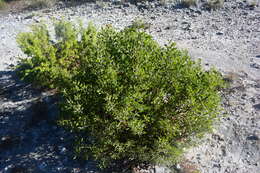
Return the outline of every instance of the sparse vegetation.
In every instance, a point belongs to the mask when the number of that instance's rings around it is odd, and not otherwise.
[[[58,1],[56,0],[0,0],[0,10],[7,9],[7,10],[12,7],[13,4],[18,4],[17,7],[21,10],[25,8],[38,9],[49,7],[51,7]],[[11,2],[12,4],[12,5],[10,4]]]
[[[81,27],[77,28],[69,22],[56,22],[55,29],[57,42],[52,41],[47,27],[43,24],[32,27],[32,32],[19,34],[18,41],[21,48],[30,58],[22,60],[18,67],[19,73],[22,78],[41,85],[58,89],[63,96],[64,100],[62,104],[62,115],[59,124],[78,134],[75,144],[75,152],[77,157],[83,159],[94,159],[99,161],[101,167],[109,167],[115,163],[126,163],[130,169],[141,165],[154,164],[170,165],[178,161],[182,155],[183,147],[192,145],[192,139],[199,137],[210,130],[213,123],[218,114],[220,99],[218,91],[224,84],[221,75],[215,70],[204,71],[199,62],[192,61],[186,52],[177,49],[174,43],[162,47],[148,34],[136,27],[129,27],[117,32],[111,25],[98,30],[91,24],[86,28]]]
[[[203,4],[202,6],[206,8],[204,9],[211,10],[216,10],[223,7],[224,3],[224,0],[209,0],[205,1],[197,0],[160,0],[161,3],[164,4],[168,2],[171,2],[176,4],[177,5],[182,5],[180,6],[188,8],[190,7],[194,7],[201,6],[198,4]]]
[[[248,0],[246,1],[249,6],[254,8],[255,7],[258,5],[259,5],[259,0]]]
[[[216,10],[222,8],[224,4],[224,0],[208,0],[206,4],[206,8],[210,10]]]
[[[58,1],[56,0],[26,0],[26,1],[28,8],[34,8],[32,9],[39,8],[44,8],[51,7]]]
[[[151,25],[150,23],[146,22],[143,20],[139,18],[136,18],[132,23],[130,26],[132,28],[137,28],[135,29],[141,28],[145,30],[148,29],[150,29]]]
[[[39,9],[48,7],[48,8],[53,6],[58,0],[21,0],[24,7],[24,8]],[[189,7],[196,6],[199,4],[200,0],[159,0],[161,4],[172,3],[181,5],[185,7]],[[224,1],[225,0],[207,0],[204,5],[206,9],[211,10],[215,10],[223,7]],[[257,0],[247,0],[248,4],[253,7],[257,6]],[[8,4],[6,0],[0,0],[0,9],[2,9],[6,7],[6,4]],[[101,7],[107,6],[105,5],[107,4],[102,1],[96,0],[97,1],[93,0],[94,1]],[[72,4],[82,1],[80,0],[67,0],[64,2],[71,4],[72,2]],[[144,2],[148,0],[145,0],[137,1],[139,0],[133,2]],[[16,1],[18,0],[14,0],[12,1]],[[63,0],[59,0],[61,1]]]
[[[236,81],[239,80],[239,74],[232,72],[230,72],[225,75],[224,76],[224,80],[227,82],[231,84]]]
[[[5,8],[6,6],[6,2],[4,0],[0,0],[0,10]]]
[[[179,172],[184,173],[201,173],[198,169],[196,165],[191,163],[191,162],[187,160],[184,160],[180,163],[181,167],[181,171]]]
[[[197,1],[199,0],[182,0],[181,3],[184,4],[182,5],[186,7],[197,6]]]

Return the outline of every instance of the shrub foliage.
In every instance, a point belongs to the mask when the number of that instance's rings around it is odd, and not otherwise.
[[[18,42],[23,51],[30,57],[21,61],[18,67],[20,76],[30,81],[44,86],[58,88],[64,99],[61,107],[62,111],[62,116],[59,123],[78,134],[75,149],[77,156],[87,159],[94,159],[99,161],[100,165],[106,167],[115,161],[128,161],[129,165],[134,166],[145,163],[154,164],[171,164],[177,161],[181,155],[185,146],[189,145],[192,140],[211,129],[212,123],[218,114],[220,99],[218,91],[223,84],[220,74],[213,69],[204,72],[199,62],[192,61],[186,52],[177,49],[174,43],[162,47],[148,34],[144,32],[141,28],[131,27],[118,31],[109,26],[104,27],[98,31],[91,23],[87,28],[80,27],[76,28],[73,24],[66,22],[57,22],[55,25],[56,41],[51,40],[49,32],[44,24],[33,26],[32,32],[19,34]]]

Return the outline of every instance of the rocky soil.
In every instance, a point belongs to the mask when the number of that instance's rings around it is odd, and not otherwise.
[[[156,2],[140,4],[136,6],[126,3],[122,4],[99,2],[95,4],[87,3],[79,6],[69,7],[59,4],[53,8],[34,11],[25,11],[21,13],[1,14],[0,19],[0,173],[19,173],[23,172],[44,173],[58,173],[71,172],[76,173],[99,172],[94,162],[75,161],[72,156],[72,147],[71,140],[74,135],[54,124],[58,114],[55,93],[40,91],[27,84],[20,81],[16,76],[12,67],[17,63],[18,57],[24,57],[15,40],[17,34],[24,31],[29,31],[29,25],[44,21],[51,28],[51,20],[64,18],[75,22],[80,19],[85,24],[91,21],[98,26],[106,24],[111,24],[120,30],[129,25],[135,18],[143,19],[149,27],[147,31],[162,45],[172,41],[176,42],[178,47],[188,50],[192,58],[196,59],[200,58],[205,69],[213,66],[221,71],[231,83],[231,86],[223,97],[224,115],[216,126],[212,134],[207,135],[197,147],[187,149],[185,156],[186,160],[175,167],[175,171],[190,173],[194,170],[198,170],[202,173],[259,173],[260,169],[260,7],[252,8],[242,1],[234,0],[226,0],[224,8],[216,11],[207,11],[200,8],[179,8],[170,4],[161,5]],[[169,168],[157,167],[156,172],[171,172]]]

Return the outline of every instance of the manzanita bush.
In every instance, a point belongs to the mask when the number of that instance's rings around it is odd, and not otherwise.
[[[22,60],[18,67],[18,71],[21,77],[37,84],[58,89],[64,98],[61,108],[62,114],[59,124],[75,132],[78,136],[75,146],[76,155],[85,159],[94,159],[98,161],[101,167],[107,167],[118,161],[126,161],[130,167],[142,164],[159,164],[170,165],[178,161],[183,152],[184,147],[191,144],[193,140],[209,131],[219,112],[220,99],[219,90],[224,84],[220,74],[215,70],[204,71],[199,62],[192,61],[187,53],[176,48],[174,43],[162,47],[148,34],[140,28],[130,27],[118,31],[107,25],[98,31],[91,23],[87,28],[77,27],[68,22],[56,22],[55,27],[56,39],[52,40],[46,26],[42,24],[33,27],[32,32],[19,34],[18,42],[24,53],[30,57]]]

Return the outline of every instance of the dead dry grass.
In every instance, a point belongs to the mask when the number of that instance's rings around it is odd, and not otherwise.
[[[26,1],[28,8],[38,9],[41,8],[49,8],[53,6],[54,6],[57,1],[58,0],[26,0]]]
[[[197,0],[183,0],[182,3],[185,7],[197,6]]]
[[[222,8],[223,8],[224,2],[224,0],[208,0],[206,6],[207,9],[212,10],[216,10]]]
[[[49,8],[55,5],[55,2],[56,4],[58,0],[0,0],[0,12],[20,12],[26,10],[33,10],[38,9]]]
[[[6,8],[6,4],[7,5],[5,1],[4,0],[0,0],[0,10]]]
[[[200,173],[200,172],[197,167],[197,166],[193,164],[189,161],[187,160],[185,160],[181,162],[180,165],[182,169],[182,171],[180,172],[185,173]]]

